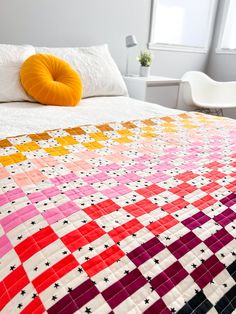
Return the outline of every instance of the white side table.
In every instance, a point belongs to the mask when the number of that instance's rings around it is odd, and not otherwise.
[[[130,97],[144,101],[158,104],[166,107],[173,108],[177,108],[177,102],[179,87],[181,80],[173,78],[158,76],[143,77],[135,76],[124,76],[124,80],[127,86]]]

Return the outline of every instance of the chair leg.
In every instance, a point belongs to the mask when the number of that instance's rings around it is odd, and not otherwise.
[[[218,116],[222,116],[223,117],[224,116],[223,109],[221,108],[217,109],[215,109],[215,114]]]
[[[211,110],[207,108],[199,108],[195,110],[198,112],[199,112],[207,114],[212,114]]]
[[[201,112],[206,114],[217,115],[215,116],[220,116],[224,117],[223,109],[221,108],[217,109],[219,108],[212,109],[206,108],[200,108],[195,110],[198,112]]]

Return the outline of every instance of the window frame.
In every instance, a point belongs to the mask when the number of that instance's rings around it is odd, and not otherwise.
[[[154,37],[154,31],[156,23],[155,14],[158,4],[159,0],[152,0],[151,9],[151,15],[149,31],[149,39],[148,48],[152,50],[176,51],[183,52],[189,52],[206,54],[209,51],[211,44],[213,32],[216,16],[218,1],[216,0],[210,0],[212,1],[210,11],[210,15],[208,25],[208,34],[206,42],[204,46],[204,47],[189,46],[183,45],[168,44],[162,43],[155,43],[153,39]]]
[[[227,54],[231,55],[232,54],[236,54],[236,48],[231,49],[229,48],[224,48],[222,47],[223,37],[226,25],[230,3],[231,0],[225,0],[224,3],[223,8],[223,12],[222,17],[220,23],[220,30],[218,39],[217,44],[215,51],[218,54]]]

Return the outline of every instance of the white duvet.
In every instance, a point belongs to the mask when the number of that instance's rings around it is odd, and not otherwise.
[[[72,127],[87,124],[96,124],[115,121],[124,121],[169,115],[180,112],[180,111],[145,102],[132,99],[128,97],[95,97],[91,98],[83,99],[77,107],[66,107],[44,106],[37,103],[24,102],[0,103],[0,138],[24,134],[36,133],[51,129]]]

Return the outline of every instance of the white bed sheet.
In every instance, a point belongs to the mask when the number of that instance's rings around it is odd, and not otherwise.
[[[181,111],[149,103],[140,101],[127,97],[96,97],[92,98],[83,99],[77,107],[66,107],[44,106],[37,103],[24,102],[0,103],[0,138],[32,133],[38,133],[46,130],[71,127],[88,124],[96,124],[117,121],[124,121],[154,117],[159,117],[178,113]]]

